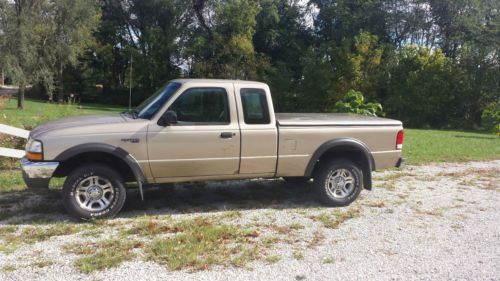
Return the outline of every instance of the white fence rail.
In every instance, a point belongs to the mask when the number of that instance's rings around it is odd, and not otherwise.
[[[27,139],[29,136],[30,131],[10,126],[2,124],[0,124],[0,134],[6,134]],[[25,155],[25,151],[22,150],[6,148],[0,147],[0,156],[15,158],[21,158]]]

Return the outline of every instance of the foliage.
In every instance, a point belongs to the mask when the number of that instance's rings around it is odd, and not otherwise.
[[[0,44],[0,64],[4,66],[6,75],[15,83],[19,85],[20,91],[19,90],[18,108],[24,108],[24,93],[27,85],[40,81],[42,81],[51,89],[52,79],[51,70],[44,54],[47,41],[48,42],[47,23],[51,18],[44,12],[48,9],[46,1],[27,0],[25,1],[18,0],[14,1],[0,0]]]
[[[333,111],[335,112],[352,113],[364,115],[375,116],[384,116],[382,105],[379,103],[366,103],[362,94],[362,93],[354,90],[350,90],[343,99],[335,104]]]
[[[74,0],[70,1],[62,0],[48,0],[50,7],[49,11],[51,20],[47,23],[47,33],[51,35],[49,42],[45,48],[48,54],[47,56],[50,60],[52,64],[52,69],[58,78],[59,96],[59,100],[63,100],[64,90],[64,71],[68,65],[72,66],[77,64],[79,56],[93,43],[93,39],[92,34],[98,24],[100,15],[98,9],[97,2],[93,0]]]
[[[485,127],[492,132],[500,137],[500,103],[496,102],[492,102],[485,108],[482,114],[482,122]]]
[[[461,81],[462,72],[456,67],[452,63],[440,50],[434,50],[424,47],[412,46],[403,47],[389,65],[391,75],[387,80],[387,97],[383,102],[386,106],[387,113],[392,116],[397,116],[403,121],[406,126],[415,127],[444,127],[449,124],[451,116],[460,114],[454,106],[457,102],[457,98],[456,93],[461,91],[463,81]]]
[[[313,0],[309,1],[289,0],[130,0],[102,1],[88,0],[66,1],[59,0],[21,1],[0,0],[0,64],[9,79],[20,85],[41,84],[49,94],[56,87],[80,94],[83,100],[125,104],[128,96],[128,86],[132,85],[134,103],[139,102],[168,80],[180,77],[249,79],[267,82],[272,90],[277,111],[329,112],[349,90],[359,91],[369,100],[381,103],[389,117],[403,120],[406,126],[442,128],[477,128],[481,123],[481,114],[489,103],[499,100],[500,1],[491,0]],[[18,14],[15,7],[24,7]]]

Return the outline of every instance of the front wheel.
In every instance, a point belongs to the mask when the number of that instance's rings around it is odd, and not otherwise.
[[[362,173],[359,167],[352,161],[345,159],[335,159],[320,165],[318,172],[315,177],[314,182],[314,188],[319,200],[329,206],[346,206],[353,202],[358,196],[362,188]]]
[[[126,197],[126,190],[121,176],[114,170],[106,166],[99,164],[88,165],[75,169],[67,178],[64,184],[63,191],[63,204],[70,215],[80,219],[84,219],[113,217],[120,211],[124,204]]]

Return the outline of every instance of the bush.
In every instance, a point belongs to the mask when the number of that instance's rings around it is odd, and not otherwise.
[[[353,90],[350,90],[346,95],[343,100],[336,103],[334,107],[333,112],[353,113],[357,114],[373,116],[383,116],[385,115],[383,111],[382,105],[379,103],[366,103],[363,96],[361,92]]]
[[[483,110],[482,115],[481,117],[483,126],[488,130],[492,132],[500,137],[500,103],[496,102],[492,102]]]

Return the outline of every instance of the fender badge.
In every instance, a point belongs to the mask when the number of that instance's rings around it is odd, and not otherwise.
[[[140,142],[140,139],[138,138],[122,138],[121,141],[123,142],[138,143]]]

